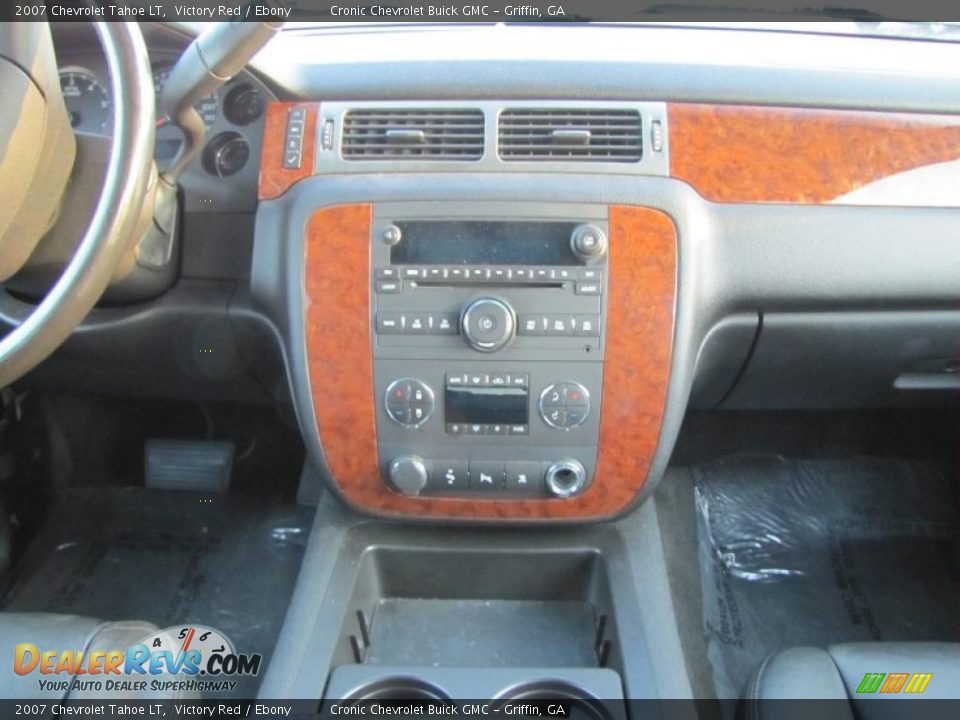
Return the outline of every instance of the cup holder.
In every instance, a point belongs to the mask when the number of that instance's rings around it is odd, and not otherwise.
[[[609,720],[610,714],[599,699],[582,688],[563,680],[542,680],[525,683],[509,688],[497,697],[495,707],[500,708],[508,704],[535,702],[552,702],[567,705],[567,713],[564,717],[568,720]]]
[[[448,701],[449,697],[435,686],[418,678],[404,677],[390,677],[380,679],[362,686],[347,696],[343,700],[362,701],[384,701],[388,700],[411,701]]]

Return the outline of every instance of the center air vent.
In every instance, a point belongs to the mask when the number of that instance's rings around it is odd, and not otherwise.
[[[349,110],[344,116],[341,146],[343,159],[350,160],[424,160],[471,161],[482,159],[484,147],[484,115],[480,109],[427,109],[410,110],[388,109]]]
[[[526,109],[505,109],[499,116],[499,157],[506,161],[593,161],[635,163],[640,161],[643,153],[641,115],[636,109],[572,109],[530,108]]]

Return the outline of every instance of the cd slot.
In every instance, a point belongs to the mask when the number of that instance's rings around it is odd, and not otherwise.
[[[508,282],[485,280],[479,280],[475,282],[467,281],[461,281],[455,282],[439,280],[440,281],[422,280],[409,283],[418,288],[445,288],[470,286],[474,286],[486,288],[509,288],[513,289],[522,288],[526,288],[543,289],[547,288],[556,289],[563,289],[567,283],[561,282]]]

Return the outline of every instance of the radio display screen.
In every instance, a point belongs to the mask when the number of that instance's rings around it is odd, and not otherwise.
[[[445,395],[445,423],[524,425],[528,423],[528,389],[519,387],[447,387]]]
[[[401,241],[391,247],[391,263],[399,265],[536,265],[570,266],[583,264],[570,248],[570,236],[577,223],[553,222],[422,221],[396,222],[401,232]]]

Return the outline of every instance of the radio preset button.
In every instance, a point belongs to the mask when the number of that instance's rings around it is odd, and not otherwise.
[[[518,334],[527,336],[544,335],[544,330],[542,320],[542,316],[532,315],[521,315],[519,318]]]
[[[573,334],[572,322],[572,318],[568,316],[556,315],[551,315],[549,319],[546,331],[546,335],[551,336],[569,336]]]
[[[399,272],[397,268],[392,266],[390,267],[384,267],[376,269],[376,279],[395,279],[399,278]]]
[[[399,312],[378,312],[376,318],[376,329],[379,334],[437,335],[456,335],[458,331],[457,315],[453,313]]]
[[[574,317],[574,335],[584,337],[600,337],[599,319],[599,315],[579,315]]]

